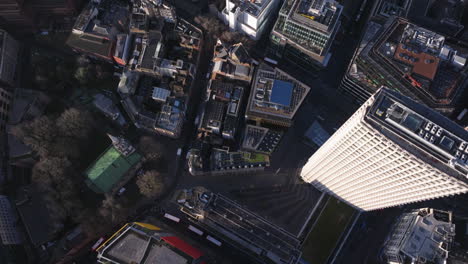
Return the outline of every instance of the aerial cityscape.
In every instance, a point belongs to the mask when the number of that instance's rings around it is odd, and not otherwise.
[[[462,0],[19,0],[0,0],[0,264],[235,264],[468,264],[468,1]]]

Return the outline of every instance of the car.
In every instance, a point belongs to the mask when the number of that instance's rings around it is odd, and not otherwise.
[[[127,188],[123,187],[118,191],[117,195],[120,196],[121,196],[125,193],[126,189]]]
[[[142,175],[144,172],[143,168],[142,168],[138,170],[136,174],[138,176]]]
[[[207,203],[210,199],[211,197],[211,195],[205,192],[203,193],[199,196],[199,199],[203,202]]]

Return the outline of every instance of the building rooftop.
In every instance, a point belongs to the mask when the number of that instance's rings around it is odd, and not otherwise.
[[[127,23],[128,11],[128,6],[122,2],[113,0],[104,0],[98,3],[91,1],[82,11],[75,22],[72,32],[67,41],[67,45],[82,52],[85,52],[98,57],[110,60],[112,59],[112,53],[117,34],[121,33],[120,28]]]
[[[241,80],[250,82],[253,74],[253,64],[254,60],[250,56],[244,46],[240,43],[232,45],[228,47],[223,43],[219,39],[215,46],[213,59],[214,65],[212,71],[212,75],[211,79],[216,79],[217,75],[225,76],[231,79]]]
[[[276,131],[263,127],[256,126],[252,125],[248,125],[245,127],[244,134],[242,144],[242,149],[263,153],[270,154],[273,152],[278,145],[282,137],[283,133],[278,131]]]
[[[293,91],[294,86],[292,82],[283,81],[281,80],[274,80],[273,83],[271,90],[270,101],[272,103],[288,107],[290,106],[292,97]]]
[[[458,125],[435,111],[426,106],[416,103],[410,99],[394,91],[387,89],[381,89],[375,96],[375,102],[367,109],[366,118],[370,124],[390,138],[394,139],[395,142],[419,158],[424,160],[441,170],[454,177],[468,183],[468,132]]]
[[[240,110],[243,106],[245,100],[243,100],[245,87],[240,83],[232,82],[218,79],[216,80],[211,80],[208,87],[207,96],[208,97],[205,105],[205,109],[202,115],[200,129],[203,131],[209,132],[217,134],[221,134],[226,138],[233,139],[236,133],[240,117],[239,114]]]
[[[137,127],[172,137],[179,137],[184,119],[187,96],[185,86],[190,84],[178,84],[176,79],[151,75],[147,75],[136,72],[125,72],[122,76],[118,89],[123,100],[123,104],[124,108]]]
[[[230,152],[226,150],[222,149],[213,149],[211,156],[211,165],[213,171],[223,171],[247,169],[264,167],[268,167],[270,164],[269,156],[264,154],[247,152]]]
[[[60,227],[53,226],[50,213],[47,207],[47,203],[36,185],[30,185],[20,188],[20,192],[18,193],[19,201],[16,205],[16,207],[27,232],[31,242],[36,248],[50,241],[54,238],[54,231]]]
[[[247,116],[256,116],[267,119],[275,119],[286,122],[290,122],[299,108],[305,98],[310,91],[310,87],[307,86],[286,73],[276,68],[271,68],[265,64],[261,64],[258,69],[252,85],[247,110]]]
[[[110,98],[102,94],[95,94],[93,102],[94,106],[102,112],[112,120],[117,122],[119,125],[124,126],[126,123],[125,119],[120,112],[120,111]]]
[[[376,21],[371,22],[361,42],[360,47],[348,70],[348,74],[371,94],[382,86],[397,90],[440,111],[449,113],[453,111],[467,83],[467,68],[466,61],[468,57],[468,51],[456,43],[442,35],[399,18],[388,19],[385,24],[381,24]]]
[[[199,223],[204,227],[218,235],[223,240],[247,251],[263,263],[292,264],[298,262],[301,253],[298,249],[301,243],[295,237],[279,227],[272,224],[261,217],[245,209],[240,205],[222,195],[212,193],[202,188],[195,188],[193,189],[180,191],[176,196],[176,200],[186,200],[180,205],[182,211],[192,217],[198,219]],[[199,198],[203,196],[207,198]]]
[[[304,135],[306,142],[314,144],[314,145],[319,147],[325,143],[330,137],[330,134],[322,127],[318,121],[314,121],[310,127],[307,130]]]
[[[100,57],[106,58],[110,58],[112,54],[113,42],[106,37],[89,34],[85,33],[80,35],[72,33],[69,37],[67,41],[67,45],[68,45],[83,52],[87,52]]]
[[[100,193],[105,193],[111,191],[112,189],[126,173],[130,168],[138,163],[142,157],[136,151],[127,156],[122,155],[114,146],[110,146],[86,171],[87,181],[89,187],[94,191]]]
[[[412,66],[412,72],[419,75],[424,77],[430,80],[433,80],[436,74],[438,68],[439,62],[439,58],[436,57],[427,53],[418,52],[418,51],[409,50],[405,45],[400,43],[397,47],[396,51],[394,55],[394,59],[398,61]]]
[[[343,7],[335,0],[295,0],[295,7],[292,8],[293,12],[288,17],[296,22],[306,26],[315,28],[324,32],[331,32],[334,28],[337,23]]]
[[[449,248],[455,236],[455,226],[451,221],[452,216],[451,212],[441,211],[427,208],[423,208],[402,215],[397,223],[398,230],[394,230],[389,237],[389,241],[398,241],[396,248],[392,245],[388,245],[388,249],[383,252],[388,254],[389,250],[393,252],[398,252],[398,257],[402,263],[426,263],[443,264],[447,262]]]
[[[193,247],[181,239],[154,226],[147,224],[134,222],[124,226],[98,249],[98,263],[107,263],[112,260],[112,263],[125,264],[165,264],[170,263],[179,264],[194,263],[204,255],[199,250]]]
[[[236,8],[240,8],[240,10],[245,12],[255,17],[258,17],[264,11],[271,1],[272,0],[251,0],[253,1],[245,0],[233,0],[235,1],[231,1],[236,5],[234,9]]]

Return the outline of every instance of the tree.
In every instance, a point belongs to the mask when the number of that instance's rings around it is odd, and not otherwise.
[[[55,189],[63,185],[65,181],[73,181],[70,177],[73,172],[71,168],[71,163],[67,158],[62,158],[50,157],[52,158],[43,159],[35,164],[32,170],[32,180],[36,183],[41,187],[46,185]]]
[[[244,34],[239,32],[231,31],[229,29],[225,24],[216,17],[211,15],[204,16],[200,15],[196,16],[194,20],[209,34],[215,39],[219,38],[220,40],[229,45],[235,44],[241,42],[246,48],[248,50],[252,49],[255,44],[255,41],[251,39]]]
[[[109,220],[109,222],[113,224],[114,225],[120,223],[126,219],[128,215],[128,208],[125,207],[122,203],[117,201],[112,195],[106,195],[105,199],[102,201],[102,205],[99,209],[99,214]]]
[[[72,167],[72,163],[68,159],[64,158],[51,157],[42,160],[35,164],[32,171],[32,179],[46,195],[48,202],[48,208],[50,212],[58,216],[57,219],[64,219],[68,216],[72,216],[82,210],[83,206],[76,187],[76,183],[78,182],[78,178]]]
[[[77,79],[80,83],[81,84],[86,84],[88,82],[89,76],[89,71],[88,67],[78,67],[74,75],[75,79]]]
[[[37,152],[41,157],[46,156],[52,151],[51,145],[57,136],[57,131],[55,126],[55,122],[47,116],[41,116],[31,121],[22,123],[12,128],[12,134],[33,150]]]
[[[161,195],[161,194],[164,189],[164,182],[162,177],[160,173],[154,170],[150,171],[148,171],[143,174],[138,176],[136,183],[139,188],[140,193],[145,196],[149,198],[154,197]]]
[[[87,138],[90,133],[93,129],[94,125],[94,121],[89,111],[81,110],[74,108],[70,108],[63,112],[57,120],[56,123],[61,135],[62,136],[79,139],[83,139]]]
[[[164,151],[163,145],[152,137],[146,136],[144,136],[140,138],[139,143],[139,148],[140,152],[144,155],[147,160],[152,161],[160,161],[163,155]]]
[[[85,233],[91,236],[94,236],[98,234],[107,232],[113,227],[108,225],[108,223],[104,217],[103,217],[94,210],[89,208],[85,208],[79,212],[78,211],[77,220],[81,225]]]

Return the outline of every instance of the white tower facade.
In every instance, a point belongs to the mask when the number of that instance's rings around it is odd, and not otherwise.
[[[468,192],[468,132],[436,112],[388,89],[381,89],[364,104],[353,115],[308,161],[301,171],[301,177],[319,189],[333,195],[360,210],[367,211]]]

